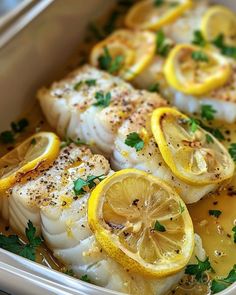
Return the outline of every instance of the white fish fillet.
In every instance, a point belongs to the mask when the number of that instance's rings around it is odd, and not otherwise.
[[[232,74],[231,78],[226,85],[216,89],[211,92],[201,96],[194,96],[185,94],[172,88],[167,84],[163,71],[163,66],[165,61],[163,57],[156,56],[153,60],[149,67],[144,70],[139,76],[135,78],[133,82],[136,87],[141,88],[148,88],[151,84],[158,83],[160,87],[161,94],[169,101],[171,105],[176,106],[180,110],[189,114],[200,113],[202,105],[211,105],[216,111],[215,118],[229,123],[232,123],[236,121],[236,65],[235,61],[230,61],[232,66]]]
[[[128,84],[108,74],[88,66],[84,66],[71,74],[65,79],[57,83],[54,83],[49,90],[43,89],[38,93],[39,100],[45,115],[53,127],[57,128],[61,117],[66,118],[67,109],[69,112],[69,124],[64,126],[61,130],[67,130],[66,135],[74,139],[79,138],[89,143],[95,151],[102,151],[103,155],[110,157],[112,153],[111,161],[113,169],[118,170],[131,167],[143,170],[153,174],[165,180],[178,191],[183,199],[187,203],[192,203],[196,202],[208,193],[217,189],[220,185],[208,185],[202,187],[189,185],[175,177],[165,163],[153,139],[147,144],[142,152],[138,153],[132,148],[128,147],[125,143],[126,136],[132,132],[139,132],[141,127],[146,127],[146,122],[149,120],[151,112],[156,108],[166,105],[166,101],[162,99],[159,95],[145,91],[138,91]],[[105,91],[111,91],[114,100],[111,105],[102,109],[92,105],[96,91]],[[96,79],[96,86],[84,86],[78,91],[73,91],[73,85],[79,81],[85,81],[89,79]],[[58,107],[58,103],[61,107],[61,100],[66,105],[65,109]],[[58,113],[57,118],[52,115],[51,109]],[[83,107],[87,101],[87,108]],[[132,118],[133,124],[130,123],[130,118]],[[65,132],[60,134],[65,136]]]
[[[73,190],[73,183],[79,176],[85,179],[90,175],[108,175],[112,172],[107,161],[103,156],[97,155],[92,155],[87,148],[71,145],[63,150],[51,168],[44,172],[35,179],[31,180],[24,184],[18,184],[14,186],[9,195],[9,217],[10,225],[15,229],[23,234],[29,218],[33,221],[35,226],[37,226],[38,233],[42,233],[46,243],[56,257],[61,261],[79,277],[86,274],[93,283],[103,287],[131,294],[138,294],[157,295],[165,294],[171,287],[175,286],[183,275],[183,271],[169,277],[157,280],[144,277],[128,272],[104,252],[96,241],[94,236],[89,228],[87,220],[87,201],[90,193],[87,193],[81,197],[77,198]]]
[[[193,39],[194,33],[194,31],[199,30],[201,25],[201,20],[204,14],[208,8],[209,6],[209,1],[201,0],[195,0],[192,8],[188,10],[180,17],[174,22],[167,25],[163,27],[163,30],[166,36],[172,40],[176,43],[191,43]]]

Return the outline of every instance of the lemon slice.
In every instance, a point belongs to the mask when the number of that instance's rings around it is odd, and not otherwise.
[[[186,207],[179,195],[169,187],[166,183],[151,175],[136,169],[126,169],[115,173],[110,177],[102,181],[93,191],[90,197],[88,205],[88,220],[91,228],[95,234],[96,238],[106,252],[126,269],[143,275],[147,275],[155,277],[164,277],[177,272],[183,268],[188,262],[191,256],[193,248],[193,226],[190,216]]]
[[[49,166],[55,159],[58,155],[60,147],[60,141],[58,137],[53,133],[49,132],[41,132],[34,135],[27,139],[22,143],[14,149],[8,153],[0,159],[0,191],[4,191],[8,189],[18,181],[22,180],[25,176],[29,177],[36,173],[37,171],[45,168]]]
[[[236,45],[236,14],[224,6],[217,5],[209,8],[205,13],[202,19],[201,24],[201,30],[203,34],[203,35],[207,41],[212,41],[217,38],[220,34],[223,34],[224,38],[224,40],[227,45],[234,46]]]
[[[173,22],[192,6],[192,0],[176,0],[178,1],[170,0],[161,1],[153,0],[144,0],[146,1],[141,1],[136,4],[132,6],[126,17],[125,22],[126,26],[132,29],[146,29],[157,30],[165,25]]]
[[[232,71],[229,61],[218,53],[200,48],[199,47],[187,44],[181,44],[174,47],[169,54],[164,66],[164,74],[169,85],[178,90],[184,93],[194,95],[202,95],[210,91],[222,86],[230,79]]]
[[[99,62],[103,57],[107,58],[108,67],[107,70],[112,74],[116,74],[120,76],[126,80],[130,80],[143,71],[144,68],[149,65],[155,54],[156,44],[155,34],[151,33],[152,32],[138,31],[134,32],[129,30],[124,29],[122,30],[117,30],[111,35],[107,38],[96,45],[92,50],[90,57],[90,63],[95,66],[103,69]]]
[[[192,125],[190,119],[183,114],[172,108],[159,108],[153,112],[151,120],[151,127],[154,136],[165,162],[176,176],[188,183],[198,185],[219,183],[227,179],[231,178],[234,172],[234,163],[225,147],[212,135],[197,125]]]

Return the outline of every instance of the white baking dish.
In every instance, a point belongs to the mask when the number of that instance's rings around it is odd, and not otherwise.
[[[38,1],[26,0],[19,8],[0,21],[0,66],[0,130],[3,130],[33,102],[35,92],[41,85],[52,82],[63,69],[68,59],[77,49],[89,22],[109,8],[113,1],[109,0],[42,0]],[[103,295],[121,294],[89,284],[80,281],[16,255],[0,249],[0,290],[13,294],[31,295],[54,294],[68,295],[73,294]],[[236,283],[218,295],[236,295]],[[214,1],[224,3],[236,11],[236,2],[232,0]]]

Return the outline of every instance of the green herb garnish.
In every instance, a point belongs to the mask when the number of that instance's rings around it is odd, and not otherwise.
[[[41,245],[43,241],[41,237],[37,236],[36,235],[36,229],[33,225],[31,221],[28,221],[28,226],[25,231],[26,236],[28,240],[28,243],[26,244],[21,241],[17,235],[12,235],[6,236],[2,234],[0,234],[0,247],[13,253],[17,254],[21,256],[29,259],[33,261],[35,261],[37,247]]]
[[[68,269],[64,271],[64,274],[74,277],[75,275],[72,269]]]
[[[0,133],[0,141],[5,144],[12,143],[13,143],[15,139],[14,138],[14,133],[11,131],[4,131]]]
[[[192,59],[196,60],[194,61],[204,62],[208,62],[209,60],[208,56],[202,51],[193,51],[192,54]]]
[[[232,159],[236,162],[236,143],[232,143],[229,148],[228,150],[230,155],[231,155]]]
[[[166,231],[166,228],[158,221],[156,221],[154,227],[154,229],[155,231],[164,232]]]
[[[233,234],[233,238],[235,244],[236,242],[236,227],[235,225],[232,229]]]
[[[210,216],[213,216],[217,218],[222,214],[222,211],[218,210],[209,210],[208,212]]]
[[[187,266],[185,270],[185,274],[186,274],[190,275],[195,276],[196,280],[202,282],[203,280],[204,274],[205,272],[210,270],[213,271],[213,269],[209,261],[209,257],[206,258],[205,261],[201,261],[196,255],[197,263],[198,264],[191,264]]]
[[[207,43],[202,34],[201,31],[197,30],[198,31],[194,31],[194,36],[192,42],[192,43],[201,47],[205,47]]]
[[[27,119],[23,118],[16,122],[12,122],[11,125],[11,130],[4,131],[0,133],[0,141],[5,144],[13,143],[15,139],[15,135],[18,133],[23,132],[25,128],[29,125],[29,123]]]
[[[96,80],[94,79],[88,79],[90,80],[85,80],[85,83],[90,87],[91,86],[95,86],[96,84]]]
[[[125,144],[136,149],[136,151],[138,151],[142,150],[144,146],[144,142],[141,138],[138,133],[134,132],[131,132],[133,133],[128,134],[125,141]]]
[[[199,122],[198,120],[193,118],[189,118],[188,123],[190,130],[192,133],[195,133],[199,127]]]
[[[220,49],[221,53],[222,54],[231,58],[232,58],[236,59],[236,47],[226,45],[224,41],[224,36],[225,35],[221,34],[217,36],[216,39],[212,42],[216,47]]]
[[[183,206],[181,202],[179,202],[179,204],[180,214],[181,214],[185,211],[185,207]]]
[[[64,139],[61,143],[60,148],[64,148],[68,146],[72,143],[76,144],[77,145],[82,145],[86,144],[86,143],[78,138],[77,140],[72,140],[71,138],[68,138]]]
[[[20,132],[24,131],[24,130],[29,124],[28,120],[24,118],[22,119],[17,122],[12,122],[11,125],[12,131],[16,133],[20,133]]]
[[[119,55],[113,58],[111,56],[108,48],[106,47],[103,48],[104,52],[103,54],[99,56],[98,61],[100,69],[108,71],[111,74],[117,73],[121,68],[123,64],[124,60],[124,56],[123,55]]]
[[[147,90],[150,92],[159,92],[160,88],[160,87],[159,83],[153,83],[155,84],[151,84],[148,88]]]
[[[108,107],[110,103],[111,97],[111,93],[109,92],[105,94],[104,92],[96,92],[95,97],[97,101],[98,102],[94,103],[95,106]]]
[[[163,31],[158,31],[156,34],[156,53],[164,57],[166,57],[168,54],[170,50],[171,46],[167,41],[165,35]]]
[[[96,186],[96,184],[95,180],[103,181],[102,180],[106,177],[103,175],[97,176],[91,175],[89,176],[88,176],[86,180],[79,178],[75,181],[74,182],[74,188],[73,188],[76,195],[82,195],[87,192],[83,189],[86,187],[89,187],[87,188],[91,189]]]
[[[214,115],[217,111],[211,106],[213,105],[202,105],[201,108],[201,116],[202,118],[207,120],[209,121],[214,119]]]
[[[214,139],[212,138],[213,137],[208,134],[206,134],[206,141],[208,144],[213,143],[214,143]]]
[[[154,5],[156,6],[160,6],[164,4],[164,0],[154,0]]]
[[[83,275],[83,277],[82,275],[80,279],[85,282],[90,283],[91,283],[90,279],[89,279],[88,275]]]
[[[214,279],[212,280],[211,289],[212,294],[215,294],[222,291],[227,288],[236,281],[236,266],[235,264],[232,270],[231,270],[226,278],[218,279]]]

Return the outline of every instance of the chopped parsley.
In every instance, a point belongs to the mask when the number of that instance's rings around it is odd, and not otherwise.
[[[76,83],[73,88],[75,91],[78,91],[83,84],[83,81],[80,81]]]
[[[85,83],[89,86],[95,86],[96,84],[96,80],[94,79],[88,79],[90,80],[85,80]]]
[[[77,145],[82,145],[86,144],[86,143],[78,138],[77,140],[72,140],[71,138],[68,138],[64,139],[61,143],[60,148],[64,148],[68,146],[72,143],[76,144]]]
[[[136,149],[136,151],[138,151],[142,150],[144,146],[144,142],[141,138],[138,133],[134,132],[131,132],[133,133],[128,134],[125,141],[125,144]]]
[[[95,97],[97,101],[98,102],[94,103],[95,106],[108,107],[110,103],[111,98],[111,94],[112,93],[108,92],[106,94],[103,92],[96,92]]]
[[[151,84],[148,88],[147,90],[150,92],[159,92],[160,88],[160,87],[159,83],[153,83],[155,84]]]
[[[72,269],[68,269],[64,271],[65,274],[70,276],[74,277],[75,275]]]
[[[22,119],[17,122],[12,122],[11,125],[12,131],[16,133],[20,133],[20,132],[24,131],[24,130],[29,124],[28,120],[24,118]]]
[[[236,143],[232,143],[229,148],[228,150],[230,155],[231,155],[232,159],[236,162]]]
[[[213,105],[202,105],[201,108],[201,116],[202,118],[207,120],[209,121],[214,119],[214,115],[217,111],[211,106]]]
[[[83,277],[82,275],[80,279],[85,282],[90,283],[91,283],[90,279],[89,279],[88,275],[83,275]]]
[[[94,188],[96,185],[95,179],[96,180],[101,181],[106,177],[103,175],[97,176],[91,175],[89,176],[88,176],[86,180],[79,178],[75,181],[74,182],[74,186],[73,188],[76,195],[82,195],[87,192],[83,189],[86,187],[88,187],[90,189]]]
[[[103,48],[104,52],[103,54],[99,56],[98,61],[100,69],[108,71],[111,75],[112,74],[116,73],[122,68],[124,60],[124,56],[122,55],[117,55],[116,57],[112,58],[112,56],[111,56],[108,48],[106,47]]]
[[[194,133],[196,132],[199,126],[199,122],[198,120],[193,118],[189,118],[188,123],[189,127],[191,132]]]
[[[222,211],[218,210],[209,210],[208,212],[210,216],[215,216],[213,217],[219,218],[219,217],[222,213]]]
[[[154,227],[154,229],[155,231],[164,232],[166,231],[166,228],[158,221],[156,221]]]
[[[179,202],[179,206],[180,214],[182,214],[185,210],[185,208],[182,204],[182,202]]]
[[[34,137],[31,141],[31,145],[35,145],[37,141],[36,140]]]
[[[164,4],[164,0],[154,0],[154,5],[156,6],[160,6]]]
[[[213,143],[214,143],[214,139],[212,138],[213,137],[208,134],[206,134],[206,141],[208,144]]]
[[[235,244],[236,242],[236,227],[235,225],[232,229],[233,234],[233,238]]]
[[[216,38],[213,42],[214,45],[218,48],[219,48],[222,54],[228,57],[236,59],[236,47],[226,45],[224,41],[224,36],[225,35],[221,34],[216,37]]]
[[[158,31],[156,34],[156,53],[164,57],[166,57],[168,54],[171,48],[171,46],[167,41],[165,35],[163,31]]]
[[[204,129],[210,133],[216,138],[221,141],[224,140],[225,140],[225,138],[223,134],[218,128],[214,128],[207,126],[201,122],[199,122],[200,126]]]
[[[231,270],[226,278],[218,279],[214,279],[212,280],[211,289],[212,294],[215,294],[222,291],[227,288],[236,281],[236,266],[235,264],[232,270]]]
[[[192,43],[201,47],[205,47],[207,43],[202,34],[201,31],[197,30],[195,32],[194,30],[194,34],[193,38]]]
[[[26,244],[21,241],[17,235],[12,235],[6,236],[2,234],[0,234],[0,247],[13,253],[17,254],[21,256],[29,259],[33,261],[35,261],[36,255],[36,251],[37,247],[41,245],[43,241],[41,237],[37,236],[36,235],[36,229],[33,225],[31,221],[28,221],[28,226],[25,231],[26,236],[28,240],[28,244],[27,242]]]
[[[192,59],[196,61],[203,62],[208,62],[209,60],[209,59],[207,55],[207,54],[202,51],[193,51],[192,54]]]
[[[13,143],[15,139],[15,135],[18,133],[23,132],[25,129],[29,124],[28,120],[24,118],[16,122],[12,122],[11,125],[11,130],[4,131],[0,133],[0,142],[4,143],[5,144]]]
[[[185,274],[186,274],[190,275],[195,276],[196,280],[202,282],[204,277],[204,273],[207,271],[213,271],[213,269],[209,261],[209,257],[206,258],[205,261],[201,261],[197,256],[195,256],[197,260],[197,264],[193,264],[187,265],[186,269],[185,270]]]

